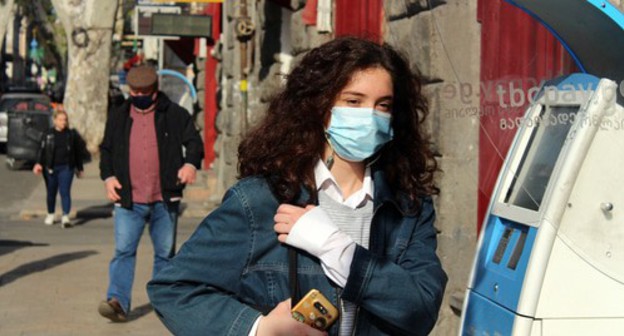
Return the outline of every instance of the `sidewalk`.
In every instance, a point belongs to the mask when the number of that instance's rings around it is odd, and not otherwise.
[[[153,250],[147,231],[143,236],[138,249],[135,277],[132,293],[132,309],[127,323],[112,323],[97,313],[97,304],[105,298],[108,284],[108,266],[114,251],[114,240],[112,218],[89,219],[70,229],[61,229],[59,224],[47,227],[38,218],[30,221],[22,220],[0,222],[0,301],[2,305],[0,312],[0,335],[67,336],[100,335],[126,335],[141,336],[170,335],[151,308],[145,287],[151,276],[153,257]],[[199,219],[181,218],[178,224],[178,247],[184,243],[200,223]]]
[[[85,169],[82,179],[75,178],[72,187],[72,210],[70,214],[71,219],[100,218],[106,218],[111,216],[113,206],[106,197],[103,181],[99,178],[99,159],[95,157],[92,162],[85,165]],[[204,218],[216,204],[210,202],[210,196],[216,182],[216,174],[212,171],[197,171],[197,182],[184,189],[184,197],[181,204],[181,213],[179,217]],[[42,218],[47,214],[46,205],[46,193],[45,184],[42,178],[40,184],[25,201],[22,209],[15,219],[28,220],[37,217]],[[60,219],[60,197],[57,195],[57,206],[56,215]]]
[[[108,266],[114,252],[114,230],[111,216],[112,206],[105,198],[103,182],[99,179],[98,164],[96,160],[85,166],[84,178],[74,180],[72,192],[74,227],[70,229],[61,229],[59,224],[51,226],[42,225],[45,214],[45,186],[43,180],[24,202],[22,210],[17,214],[0,221],[0,303],[0,335],[74,336],[91,335],[135,335],[139,336],[170,335],[151,308],[144,285],[151,279],[153,256],[152,244],[147,232],[143,235],[138,249],[134,285],[132,293],[132,309],[127,323],[112,323],[97,314],[97,304],[105,298],[108,281]],[[186,189],[181,218],[178,223],[177,249],[186,241],[210,210],[210,204],[203,200],[210,197],[209,181],[214,183],[213,177],[208,172],[199,172],[198,181],[194,186]]]

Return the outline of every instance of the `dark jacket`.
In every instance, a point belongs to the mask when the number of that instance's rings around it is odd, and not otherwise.
[[[84,153],[86,153],[86,144],[78,132],[73,129],[67,129],[69,135],[68,142],[68,153],[69,157],[68,163],[71,169],[75,169],[79,171],[84,171],[83,167]],[[40,146],[38,153],[37,163],[41,164],[43,168],[49,171],[53,171],[55,142],[54,128],[49,129],[43,133]]]
[[[174,103],[163,93],[159,92],[157,98],[157,102],[154,119],[156,131],[160,171],[160,180],[163,199],[168,202],[175,197],[181,197],[184,184],[178,183],[177,172],[185,163],[189,163],[200,169],[203,156],[203,143],[190,115],[185,109]],[[129,145],[132,122],[130,115],[130,101],[127,100],[112,111],[108,117],[103,140],[100,146],[100,175],[103,181],[112,176],[117,178],[122,187],[118,192],[121,198],[121,205],[129,209],[132,205],[132,192],[129,167]],[[183,147],[187,150],[183,154]]]
[[[176,335],[247,335],[261,313],[252,307],[273,307],[289,297],[288,262],[288,248],[278,242],[274,229],[274,215],[279,204],[264,178],[246,178],[240,181],[227,192],[221,206],[208,215],[174,258],[148,283],[147,290],[154,309],[170,331]],[[433,226],[435,215],[431,198],[423,198],[419,211],[411,214],[407,211],[408,200],[394,198],[381,172],[374,172],[373,179],[375,187],[374,206],[369,249],[357,245],[345,288],[336,287],[324,273],[319,260],[304,251],[298,253],[298,279],[302,294],[313,288],[320,290],[338,308],[340,298],[352,302],[360,307],[357,313],[354,335],[427,335],[436,322],[447,279],[436,253],[436,231]],[[338,335],[340,322],[336,322],[328,331],[330,335]],[[308,199],[304,193],[300,200]]]

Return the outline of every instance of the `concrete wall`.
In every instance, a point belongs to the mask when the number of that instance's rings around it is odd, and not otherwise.
[[[305,1],[293,0],[289,9],[284,8],[268,0],[248,1],[248,12],[255,24],[256,30],[254,35],[248,43],[248,107],[246,113],[243,112],[243,98],[240,88],[240,81],[242,77],[240,46],[241,42],[235,37],[235,28],[236,18],[239,14],[240,1],[224,1],[224,33],[221,39],[222,44],[220,57],[222,61],[218,75],[220,82],[220,105],[216,124],[219,134],[215,147],[217,157],[215,164],[218,177],[216,198],[220,198],[225,190],[236,181],[237,169],[237,148],[242,135],[250,127],[256,124],[264,114],[269,100],[282,86],[284,77],[289,71],[292,65],[293,59],[312,48],[330,39],[330,35],[317,33],[315,28],[302,24],[301,15]]]
[[[622,11],[624,11],[624,0],[609,0],[610,3],[617,7]]]
[[[450,306],[460,307],[471,268],[476,242],[479,119],[465,115],[470,111],[479,111],[480,26],[476,20],[476,1],[464,0],[449,0],[446,4],[433,1],[430,9],[426,0],[385,1],[386,22],[384,41],[401,48],[409,57],[412,65],[418,67],[427,81],[425,88],[430,104],[430,114],[427,122],[436,150],[440,154],[439,163],[443,172],[437,177],[441,193],[436,200],[438,239],[438,252],[449,280],[438,323],[432,335],[455,335],[459,326],[459,316]]]
[[[384,40],[404,51],[410,59],[412,65],[418,67],[426,78],[425,91],[429,97],[431,113],[427,121],[439,158],[440,167],[444,172],[439,175],[438,183],[442,191],[436,202],[438,216],[437,227],[440,231],[438,251],[450,279],[438,324],[433,335],[451,335],[457,332],[460,317],[452,311],[451,303],[461,306],[460,301],[465,289],[472,262],[476,242],[478,119],[466,116],[466,112],[479,110],[480,25],[476,22],[476,2],[468,0],[450,0],[446,3],[434,0],[395,0],[383,2],[387,20],[384,29]],[[292,10],[283,8],[267,0],[261,0],[248,10],[256,25],[256,33],[252,39],[254,55],[249,68],[249,86],[247,120],[249,125],[253,125],[262,117],[268,100],[283,84],[283,76],[306,51],[332,38],[330,34],[319,34],[314,26],[304,26],[301,17],[304,0],[291,0]],[[217,75],[220,80],[220,103],[217,124],[219,135],[215,147],[217,154],[215,165],[218,177],[217,198],[236,181],[237,147],[244,130],[241,93],[239,87],[241,75],[240,58],[240,43],[233,34],[239,1],[225,1],[224,35],[221,40],[221,68]]]

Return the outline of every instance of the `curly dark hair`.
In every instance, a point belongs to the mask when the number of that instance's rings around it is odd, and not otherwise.
[[[286,87],[271,100],[265,118],[245,136],[238,149],[240,178],[257,175],[266,177],[274,193],[281,202],[293,203],[300,195],[302,184],[312,195],[312,200],[316,199],[316,189],[314,175],[314,167],[323,153],[326,143],[324,120],[328,119],[332,107],[339,93],[349,82],[355,72],[376,67],[380,67],[388,71],[392,78],[394,91],[392,114],[393,139],[381,149],[379,158],[374,165],[384,170],[387,180],[395,194],[404,194],[417,203],[421,196],[437,194],[438,190],[434,183],[434,173],[437,169],[437,164],[423,131],[423,122],[428,112],[427,102],[421,91],[421,77],[419,72],[413,72],[405,58],[391,46],[353,37],[342,37],[331,41],[309,51],[287,77]]]

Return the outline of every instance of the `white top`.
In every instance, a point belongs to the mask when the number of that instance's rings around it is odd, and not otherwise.
[[[327,276],[339,286],[344,287],[348,278],[356,244],[350,236],[339,229],[337,225],[331,220],[326,212],[319,206],[305,213],[295,224],[288,235],[286,242],[287,244],[304,250],[320,259],[322,268]],[[366,167],[362,188],[346,199],[332,174],[320,159],[314,169],[317,191],[322,191],[333,200],[352,209],[360,208],[373,200],[374,188],[372,181],[370,168]],[[249,334],[251,336],[255,336],[261,316],[255,322]]]
[[[338,226],[333,222],[321,207],[316,207],[299,218],[288,235],[286,243],[292,246],[300,248],[319,258],[325,274],[340,287],[344,287],[349,274],[351,264],[355,250],[356,244],[349,235],[339,230]],[[337,202],[353,209],[362,207],[373,198],[373,185],[371,177],[370,168],[366,168],[362,188],[345,200],[339,186],[323,162],[319,160],[314,170],[317,190],[322,191],[332,199]]]

